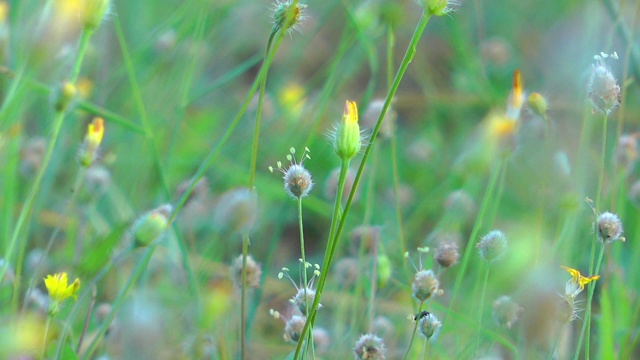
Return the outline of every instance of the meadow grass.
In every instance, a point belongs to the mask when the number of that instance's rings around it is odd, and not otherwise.
[[[300,1],[190,0],[184,1],[28,0],[0,4],[0,358],[91,359],[95,358],[222,359],[628,359],[640,357],[640,274],[637,230],[640,187],[638,156],[639,4],[619,1],[443,1]]]

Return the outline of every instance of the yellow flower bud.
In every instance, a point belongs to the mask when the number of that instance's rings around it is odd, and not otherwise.
[[[76,278],[72,284],[68,285],[68,278],[66,273],[62,272],[53,275],[49,275],[44,279],[45,285],[48,291],[50,299],[49,312],[51,316],[55,315],[59,310],[59,306],[61,302],[70,297],[77,299],[77,293],[80,287],[80,280]]]
[[[548,104],[545,98],[541,94],[533,92],[529,95],[528,100],[528,104],[530,108],[536,115],[540,116],[545,117],[548,108]]]
[[[69,105],[73,100],[77,92],[76,86],[70,82],[66,82],[54,93],[58,93],[55,99],[55,105],[54,105],[56,112],[65,112]]]
[[[110,0],[85,0],[84,13],[84,17],[83,17],[85,29],[90,30],[94,30],[98,28],[98,27],[109,10],[110,4]]]
[[[336,153],[342,160],[347,161],[353,158],[361,150],[361,138],[360,129],[358,123],[358,113],[356,103],[353,101],[346,101],[345,110],[341,122],[337,125],[334,136],[334,149]]]
[[[169,217],[174,208],[170,205],[166,204],[147,213],[135,224],[133,232],[135,244],[138,247],[143,247],[147,246],[152,242],[159,238],[169,225]]]
[[[104,122],[102,118],[97,117],[88,126],[87,132],[84,139],[83,146],[79,154],[79,161],[82,166],[88,167],[92,164],[96,157],[98,147],[100,146],[104,133]]]

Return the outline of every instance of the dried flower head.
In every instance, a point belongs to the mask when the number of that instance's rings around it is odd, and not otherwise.
[[[610,69],[605,62],[606,58],[618,59],[617,53],[607,54],[603,52],[594,56],[596,63],[592,65],[591,75],[588,86],[589,99],[594,109],[608,116],[620,103],[620,96],[621,90]]]
[[[607,243],[617,240],[625,241],[625,238],[621,236],[623,232],[622,224],[618,216],[612,213],[608,212],[604,212],[599,215],[597,220],[597,224],[599,239],[604,242]]]
[[[419,317],[419,322],[418,326],[421,334],[429,341],[436,339],[442,325],[442,324],[433,313],[427,311],[423,311]]]
[[[457,263],[459,257],[458,246],[457,244],[449,242],[441,243],[435,251],[434,257],[437,263],[443,268],[448,268]]]
[[[296,294],[288,301],[302,314],[306,316],[313,303],[316,292],[313,286],[316,277],[320,275],[320,266],[317,264],[313,265],[309,263],[304,264],[304,269],[302,269],[302,260],[299,258],[301,266],[300,286],[293,280],[289,273],[289,269],[285,267],[278,275],[278,279],[282,279],[284,277],[288,278],[292,283],[296,290]],[[302,285],[302,271],[307,271],[307,269],[313,267],[313,274],[306,284]],[[320,303],[319,308],[322,306]]]
[[[493,230],[482,238],[476,246],[479,249],[480,253],[484,260],[490,263],[498,259],[503,256],[506,251],[507,245],[507,240],[505,234],[501,231],[497,230]]]
[[[430,270],[420,270],[414,274],[414,278],[412,284],[412,293],[415,298],[421,301],[424,301],[434,295],[439,295],[439,282],[436,277],[434,271]]]
[[[296,150],[292,147],[288,156],[287,154],[287,160],[289,160],[290,164],[288,168],[283,167],[282,163],[278,161],[277,164],[278,169],[285,175],[283,176],[284,182],[284,188],[286,193],[293,198],[299,199],[307,196],[313,187],[314,184],[312,180],[311,175],[307,169],[303,165],[304,161],[310,158],[309,154],[310,150],[306,147],[299,162],[296,160],[295,155]],[[273,167],[269,167],[269,171],[273,172]]]
[[[506,328],[511,328],[512,326],[519,318],[524,309],[518,304],[514,301],[508,296],[501,296],[495,300],[493,304],[493,317],[498,325],[508,327]]]
[[[173,210],[173,206],[169,204],[165,204],[155,209],[150,211],[144,215],[134,224],[133,229],[134,242],[136,247],[143,247],[147,246],[160,237],[169,226],[169,218]]]
[[[294,315],[285,323],[284,336],[285,341],[292,342],[298,342],[298,341],[303,330],[306,322],[306,318],[302,316]]]
[[[77,293],[80,287],[80,280],[76,278],[72,284],[68,285],[68,280],[67,273],[63,272],[47,276],[44,280],[50,298],[50,302],[48,311],[50,316],[53,316],[59,312],[59,307],[62,302],[68,298],[77,298]]]
[[[306,19],[304,12],[308,5],[297,3],[293,7],[294,1],[290,0],[281,1],[277,0],[274,6],[274,24],[272,28],[272,33],[282,30],[288,31],[290,34],[292,30],[296,30],[300,32],[299,24]]]
[[[246,265],[245,282],[248,287],[254,288],[258,288],[260,284],[261,270],[261,266],[255,261],[251,255],[247,255],[246,260]],[[241,287],[242,281],[242,271],[243,257],[244,256],[240,255],[235,258],[230,268],[230,271],[233,282],[239,287]]]
[[[355,345],[353,350],[354,354],[356,360],[382,360],[386,359],[385,355],[386,349],[382,339],[377,336],[373,334],[366,334],[360,336]]]

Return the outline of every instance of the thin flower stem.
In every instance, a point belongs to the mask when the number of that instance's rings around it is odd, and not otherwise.
[[[82,359],[91,359],[97,345],[108,329],[116,314],[119,310],[123,303],[125,298],[138,278],[147,267],[147,265],[156,248],[157,244],[151,244],[147,249],[143,257],[139,261],[136,267],[124,287],[113,302],[111,311],[105,318],[103,322],[96,332],[95,336],[89,345],[86,352],[83,355]]]
[[[415,323],[409,345],[402,359],[405,360],[408,356],[412,347],[417,331],[420,321],[420,317],[419,315],[417,319],[415,319]],[[422,308],[424,304],[424,300],[422,300],[419,304],[417,313],[415,314],[419,314],[422,312]]]
[[[378,257],[379,236],[373,236],[373,261],[371,279],[371,286],[369,298],[368,311],[368,323],[369,333],[373,332],[372,329],[373,325],[373,321],[375,313],[375,299],[377,288]]]
[[[51,315],[47,315],[47,319],[46,320],[44,333],[42,347],[42,359],[46,359],[45,355],[46,353],[47,341],[48,333],[52,316]]]
[[[423,359],[426,360],[428,359],[429,347],[430,342],[428,338],[425,342],[424,351]]]
[[[484,221],[484,217],[487,211],[488,206],[492,201],[496,188],[497,180],[504,167],[504,160],[500,160],[498,164],[496,164],[494,168],[482,201],[480,209],[477,216],[467,245],[465,251],[459,272],[455,282],[448,310],[445,316],[445,320],[451,312],[457,296],[469,262],[471,253],[474,246],[472,246]]]
[[[92,294],[89,306],[89,308],[86,315],[83,330],[79,339],[76,352],[80,353],[82,346],[84,340],[89,326],[91,315],[92,315],[95,304],[97,294],[97,290],[95,286],[93,286],[92,289]]]
[[[477,351],[479,346],[482,330],[482,319],[485,299],[488,280],[489,274],[490,272],[491,262],[488,262],[485,268],[485,271],[480,301],[480,308],[478,312],[478,333],[475,346],[474,353],[474,358],[478,357],[477,356]]]
[[[304,234],[303,226],[302,207],[302,198],[298,196],[298,214],[300,237],[300,242],[302,265],[302,273],[304,284],[303,282],[305,304],[306,310],[306,314],[309,314],[309,307],[307,295],[307,290],[308,280],[306,268],[306,263],[307,265],[305,253]]]
[[[582,345],[582,342],[586,335],[585,346],[585,359],[587,360],[591,357],[589,353],[590,345],[591,315],[591,310],[594,290],[596,285],[595,282],[590,282],[588,288],[587,305],[585,311],[585,317],[579,338],[577,343],[576,352],[574,356],[574,360],[578,359]],[[601,208],[601,200],[605,169],[607,124],[608,116],[606,113],[603,120],[601,157],[600,170],[595,205],[596,213]],[[594,219],[594,230],[595,238],[592,244],[589,269],[589,276],[596,275],[599,273],[601,263],[604,253],[606,242],[603,240],[595,271],[594,272],[595,252],[596,244],[598,241],[597,219]]]
[[[5,256],[5,260],[0,271],[0,279],[3,278],[8,267],[13,253],[20,237],[22,231],[32,210],[36,195],[38,194],[45,173],[48,168],[63,125],[66,112],[62,111],[56,111],[54,115],[52,130],[48,146],[37,174],[21,210],[9,243]],[[88,42],[93,32],[94,31],[84,28],[80,37],[72,72],[69,78],[70,83],[75,84],[78,77]],[[20,241],[22,249],[26,249],[27,241]],[[15,282],[14,292],[18,290],[19,282]],[[22,267],[17,267],[18,272]]]
[[[392,100],[409,65],[415,55],[418,42],[431,16],[428,12],[423,11],[421,16],[400,66],[387,95],[382,109],[372,133],[365,151],[343,212],[335,232],[331,230],[329,236],[329,243],[326,250],[324,264],[316,292],[311,312],[302,334],[305,335],[309,330],[309,325],[315,321],[315,317],[327,274],[330,266],[335,246],[339,238],[345,223],[345,219],[350,209],[357,188],[363,173],[368,158],[370,154],[383,120]],[[344,179],[349,163],[343,161],[341,174],[342,184],[339,181],[338,191],[339,193],[336,198],[336,204],[339,204],[342,196],[342,190],[344,183]],[[299,359],[300,353],[301,343],[299,342],[293,359]],[[332,224],[331,228],[335,228],[335,224],[338,219],[334,216],[332,219]],[[336,215],[336,209],[334,209],[334,215]]]

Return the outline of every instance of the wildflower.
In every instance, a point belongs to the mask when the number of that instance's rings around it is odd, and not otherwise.
[[[595,55],[596,64],[592,65],[591,75],[588,86],[589,95],[589,99],[594,109],[608,116],[620,103],[620,94],[621,90],[609,67],[605,63],[606,58],[618,59],[617,53],[607,54],[602,52],[598,55]]]
[[[294,315],[289,319],[283,316],[280,312],[270,309],[269,314],[274,318],[282,320],[285,324],[284,334],[283,337],[285,341],[290,342],[297,342],[299,341],[306,322],[306,318],[298,315]]]
[[[349,161],[361,150],[362,142],[360,128],[358,124],[358,112],[356,102],[347,100],[346,103],[342,121],[336,126],[332,135],[334,150],[339,157],[344,161]]]
[[[609,243],[616,240],[620,240],[624,242],[626,238],[621,237],[623,230],[621,222],[618,216],[609,212],[604,212],[598,216],[597,223],[599,239],[605,243]]]
[[[80,287],[80,281],[77,277],[72,284],[68,285],[68,280],[67,273],[63,272],[47,276],[44,280],[50,298],[50,302],[48,311],[50,316],[56,315],[59,311],[59,307],[62,302],[68,298],[77,299],[77,293]]]
[[[246,263],[245,282],[248,287],[257,288],[259,287],[261,274],[261,266],[255,261],[251,255],[247,255],[246,259]],[[231,277],[235,284],[240,287],[242,283],[242,276],[243,256],[239,255],[233,262],[230,268]]]
[[[569,272],[572,277],[566,284],[565,289],[565,293],[566,297],[575,298],[578,294],[584,290],[584,286],[600,278],[600,276],[598,275],[587,277],[582,276],[578,270],[563,266],[560,267],[564,269]]]
[[[524,309],[508,296],[501,296],[495,300],[493,304],[493,317],[497,324],[509,328],[518,320],[520,315]]]
[[[133,234],[136,247],[144,247],[148,245],[159,238],[169,226],[169,218],[173,209],[172,205],[166,204],[153,210],[152,210],[139,219],[133,227]]]
[[[436,277],[432,270],[421,270],[416,272],[412,283],[412,293],[415,298],[421,301],[425,301],[433,295],[439,294],[439,282]]]
[[[433,313],[425,311],[419,315],[419,322],[418,326],[421,334],[429,341],[436,338],[441,328],[442,324]]]
[[[493,230],[482,238],[480,242],[476,246],[479,250],[481,255],[486,261],[490,263],[498,259],[503,256],[506,251],[507,245],[507,240],[505,234],[501,231],[497,230]]]
[[[448,268],[455,264],[458,260],[459,256],[458,247],[455,243],[447,242],[439,245],[435,252],[434,257],[437,263],[443,268]]]
[[[74,99],[78,90],[74,84],[68,81],[63,83],[60,87],[53,92],[55,98],[54,103],[54,108],[56,112],[62,112],[66,111]]]
[[[385,355],[386,349],[382,339],[377,336],[373,334],[367,334],[360,336],[355,345],[353,350],[354,354],[356,360],[382,360],[386,359]]]
[[[294,29],[300,31],[299,25],[306,17],[303,12],[308,6],[304,4],[296,3],[295,7],[292,7],[294,1],[290,0],[280,1],[277,0],[274,6],[274,24],[272,28],[272,34],[280,30],[284,30],[290,32]]]
[[[453,11],[461,4],[461,0],[418,0],[418,2],[425,10],[429,15],[440,16],[446,15]]]
[[[110,0],[84,0],[84,7],[83,20],[85,29],[93,31],[98,28],[104,17],[109,13],[110,5]]]
[[[289,156],[287,154],[287,160],[289,160],[290,164],[288,168],[284,168],[281,162],[277,161],[277,167],[283,174],[285,192],[293,198],[300,199],[307,196],[313,187],[314,184],[312,180],[311,175],[307,169],[303,165],[304,159],[310,159],[309,153],[309,149],[305,147],[305,149],[302,155],[302,159],[298,163],[295,157],[295,148],[291,147]],[[273,168],[269,167],[269,171],[273,172]]]
[[[100,146],[104,133],[104,121],[102,118],[96,117],[88,126],[86,134],[80,151],[78,157],[80,164],[84,167],[90,167],[96,158],[98,147]]]

